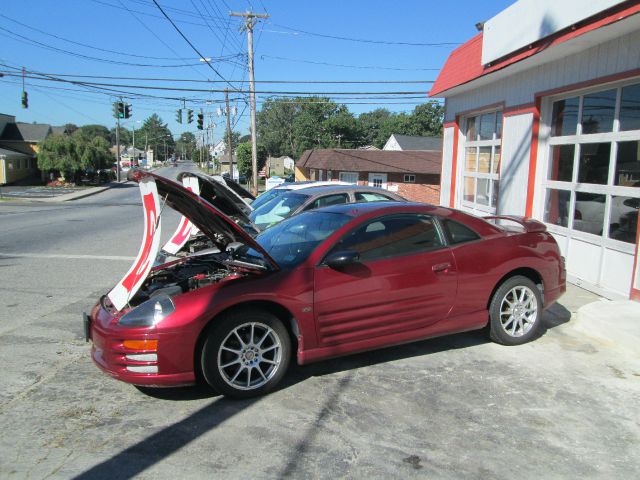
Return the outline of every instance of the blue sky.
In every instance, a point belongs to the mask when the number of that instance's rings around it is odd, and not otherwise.
[[[20,73],[20,69],[49,74],[48,78],[123,85],[128,87],[84,86],[57,81],[25,79],[30,108],[21,109],[22,80],[19,75],[0,78],[0,113],[15,115],[18,121],[49,123],[55,125],[96,123],[111,127],[115,125],[111,106],[117,94],[104,89],[123,90],[126,101],[133,105],[133,117],[124,123],[130,128],[156,112],[175,134],[196,130],[195,124],[178,124],[174,118],[181,101],[164,98],[136,97],[135,93],[158,97],[186,98],[188,108],[198,111],[202,108],[218,126],[212,131],[215,139],[224,134],[224,119],[217,117],[215,111],[224,95],[216,92],[184,92],[135,89],[131,85],[213,89],[229,87],[217,74],[230,81],[233,88],[248,89],[246,64],[246,34],[239,31],[241,19],[228,17],[229,10],[268,13],[271,18],[256,25],[254,39],[256,80],[319,81],[418,81],[422,83],[338,84],[310,83],[257,83],[256,91],[283,92],[363,92],[367,95],[328,95],[357,114],[381,107],[397,112],[410,110],[426,100],[426,94],[451,50],[476,34],[475,24],[490,18],[511,4],[512,0],[458,1],[325,1],[158,0],[166,13],[202,55],[212,58],[213,69],[206,65],[150,0],[23,0],[3,2],[0,15],[0,72]],[[245,94],[230,93],[238,113],[236,130],[248,133],[249,113]],[[401,96],[385,95],[376,92],[418,92]],[[273,94],[258,94],[258,110],[262,101]],[[79,75],[116,78],[88,78]],[[201,82],[179,82],[175,79]]]

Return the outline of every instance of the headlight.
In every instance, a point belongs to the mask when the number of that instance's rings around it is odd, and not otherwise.
[[[155,325],[175,311],[175,307],[170,297],[166,295],[159,295],[156,297],[152,298],[129,311],[118,320],[119,325],[134,327],[145,327]]]

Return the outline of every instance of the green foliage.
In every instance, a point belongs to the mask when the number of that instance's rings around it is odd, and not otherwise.
[[[236,149],[237,167],[240,174],[248,177],[252,177],[252,147],[250,142],[240,143]],[[265,167],[267,157],[267,151],[265,147],[261,145],[258,145],[257,154],[257,167],[258,171]]]
[[[196,138],[194,134],[190,132],[183,132],[176,144],[175,149],[177,154],[183,158],[187,159],[191,159],[197,150],[197,145]]]
[[[109,142],[101,136],[89,136],[83,129],[78,129],[72,135],[60,134],[50,135],[39,144],[38,159],[38,168],[44,171],[54,170],[62,172],[66,178],[72,178],[74,173],[87,169],[95,170],[110,167],[114,159],[109,149]]]
[[[381,149],[392,134],[400,134],[420,136],[441,136],[444,108],[436,102],[430,102],[417,106],[413,112],[396,114],[382,108],[363,114],[356,118],[345,105],[340,105],[327,98],[317,97],[299,97],[266,100],[257,116],[258,137],[260,144],[264,145],[270,156],[287,155],[298,159],[304,150],[314,148],[355,148],[367,145],[373,145]]]
[[[79,128],[80,131],[82,131],[83,135],[88,138],[101,137],[107,141],[110,141],[110,131],[105,126],[92,124],[93,125],[85,125]]]
[[[167,149],[167,157],[171,155],[175,149],[175,142],[168,127],[157,114],[153,114],[146,119],[140,129],[136,129],[136,147],[142,149],[146,147],[153,148],[155,159],[165,159],[165,141]]]

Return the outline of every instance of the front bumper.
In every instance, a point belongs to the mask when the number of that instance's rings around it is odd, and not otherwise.
[[[85,335],[91,342],[91,357],[95,364],[105,373],[118,380],[135,385],[146,386],[169,387],[192,385],[197,381],[192,368],[186,372],[172,359],[181,353],[173,348],[179,339],[177,334],[166,334],[146,329],[137,329],[115,328],[111,326],[114,317],[98,305],[93,310],[91,315],[84,315]],[[189,365],[193,364],[193,354]],[[133,343],[134,347],[128,346]]]

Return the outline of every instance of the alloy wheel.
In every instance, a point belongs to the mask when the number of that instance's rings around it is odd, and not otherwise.
[[[520,285],[509,290],[504,296],[500,305],[500,322],[503,329],[507,334],[513,337],[520,337],[526,334],[530,331],[537,319],[538,315],[538,301],[533,291],[528,287]]]
[[[243,390],[253,390],[264,386],[277,372],[282,360],[282,345],[278,335],[270,326],[257,322],[250,322],[238,326],[231,330],[220,345],[217,357],[218,370],[224,381],[233,388]]]

